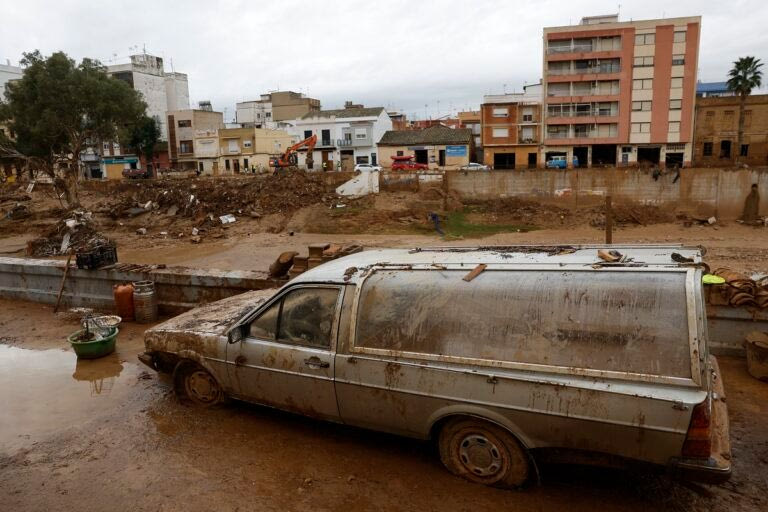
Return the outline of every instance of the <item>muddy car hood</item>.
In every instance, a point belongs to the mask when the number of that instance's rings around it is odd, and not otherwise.
[[[191,310],[162,323],[148,330],[147,334],[155,332],[178,332],[208,334],[223,335],[234,323],[248,312],[253,310],[264,302],[275,293],[276,289],[251,291],[208,304]]]

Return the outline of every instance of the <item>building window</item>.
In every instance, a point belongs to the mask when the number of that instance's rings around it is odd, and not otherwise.
[[[655,44],[655,33],[648,34],[635,34],[635,45],[648,45]]]
[[[682,88],[683,86],[683,79],[681,78],[671,78],[670,85],[671,89]]]
[[[668,132],[673,133],[679,133],[680,131],[680,122],[678,121],[672,121],[674,122],[669,122],[668,127]]]
[[[569,129],[568,125],[548,125],[547,128],[547,137],[552,138],[567,138],[569,135]]]
[[[230,161],[229,159],[225,159],[225,168],[226,170],[230,170]]]
[[[674,34],[674,38],[673,40],[675,43],[686,42],[686,31],[675,31]]]
[[[364,129],[355,129],[355,139],[360,140],[365,139],[367,138],[367,134],[366,129],[362,128]]]
[[[684,55],[673,55],[672,60],[672,65],[684,65],[685,62]]]
[[[492,116],[495,117],[507,117],[508,115],[508,110],[505,106],[504,108],[493,108],[492,112]]]
[[[748,156],[749,145],[747,144],[742,144],[740,148],[740,156],[744,157]]]
[[[356,159],[356,164],[367,164],[369,163],[369,159],[368,156],[357,156]]]
[[[492,133],[492,137],[495,138],[504,138],[508,137],[508,129],[506,128],[493,128]]]
[[[400,150],[399,149],[396,153],[396,156],[404,156],[404,152]]]
[[[178,123],[178,127],[181,128],[188,128],[192,126],[192,121],[190,120],[179,120]]]
[[[652,89],[653,79],[633,79],[633,90],[641,90],[646,89],[644,90]]]
[[[703,147],[703,156],[708,157],[712,156],[713,152],[713,143],[711,142],[704,142]]]
[[[252,146],[252,141],[250,140],[244,140],[243,143],[243,147],[246,148],[251,148]]]
[[[193,141],[189,140],[179,141],[179,152],[184,154],[193,153]]]
[[[745,110],[744,113],[744,126],[747,127],[751,127],[752,121],[752,111],[750,110]]]
[[[631,129],[632,133],[649,133],[650,131],[650,123],[631,123]]]
[[[524,114],[523,117],[523,122],[532,122],[533,120],[533,115],[531,114]]]
[[[651,101],[633,101],[632,104],[632,110],[635,111],[650,111],[651,109]]]
[[[722,140],[720,144],[720,158],[721,158],[725,159],[730,158],[731,150],[731,141],[729,140]]]
[[[267,112],[266,111],[265,116],[267,119],[271,119],[271,112]]]
[[[304,130],[304,138],[306,139],[311,137],[312,135],[312,131],[310,130]]]
[[[669,101],[669,109],[672,110],[681,110],[681,100],[679,99],[674,99]]]
[[[654,65],[654,56],[641,56],[639,57],[634,57],[634,62],[633,67],[650,67]]]

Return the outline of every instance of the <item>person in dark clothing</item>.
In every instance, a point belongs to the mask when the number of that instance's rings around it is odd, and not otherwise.
[[[429,216],[429,220],[431,220],[434,224],[435,231],[442,236],[446,235],[445,234],[440,227],[440,219],[438,214],[434,212],[430,212]]]
[[[757,184],[752,184],[750,193],[746,197],[742,216],[742,220],[747,224],[756,224],[759,218],[759,209],[760,197]]]

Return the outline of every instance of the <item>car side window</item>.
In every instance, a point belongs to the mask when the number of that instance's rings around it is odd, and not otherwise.
[[[276,339],[277,325],[277,321],[282,301],[278,301],[269,308],[250,324],[248,335],[255,338],[272,341]]]
[[[331,334],[339,291],[335,288],[316,288],[312,287],[296,289],[290,292],[283,298],[283,304],[278,327],[278,341],[287,343],[307,345],[329,349],[331,341]]]

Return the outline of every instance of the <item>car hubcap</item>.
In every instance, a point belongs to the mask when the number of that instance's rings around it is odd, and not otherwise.
[[[218,385],[214,380],[207,372],[199,371],[195,371],[189,375],[186,381],[186,386],[188,394],[191,398],[204,403],[210,403],[216,400],[218,393]]]
[[[460,444],[459,455],[462,462],[467,469],[474,474],[480,476],[491,476],[499,472],[502,467],[502,463],[501,452],[497,446],[483,435],[473,434],[465,437]]]

